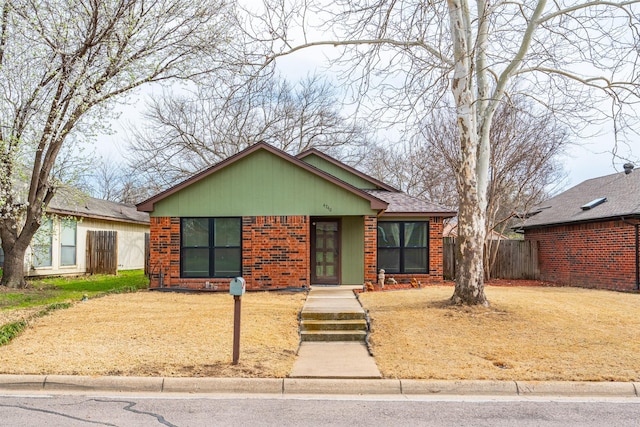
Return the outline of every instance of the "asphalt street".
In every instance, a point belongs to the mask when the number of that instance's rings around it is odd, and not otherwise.
[[[636,399],[618,398],[577,398],[455,397],[420,397],[412,398],[392,396],[342,396],[338,397],[314,396],[261,397],[186,395],[164,396],[136,394],[98,395],[62,395],[43,394],[39,395],[0,395],[0,426],[49,426],[53,427],[92,426],[313,426],[396,426],[400,425],[423,426],[603,426],[637,426],[640,418],[640,407]]]

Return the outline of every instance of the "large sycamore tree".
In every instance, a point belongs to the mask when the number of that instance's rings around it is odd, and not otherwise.
[[[639,100],[640,6],[637,1],[531,0],[476,0],[340,0],[328,2],[308,0],[292,5],[286,0],[276,8],[271,1],[264,1],[271,12],[261,22],[272,45],[267,62],[307,49],[332,48],[338,56],[331,61],[361,97],[362,112],[366,105],[378,124],[389,123],[406,127],[414,126],[447,98],[454,103],[459,140],[456,182],[459,204],[458,269],[452,303],[489,305],[484,291],[483,244],[485,240],[491,151],[491,128],[500,105],[516,93],[526,96],[550,111],[577,132],[609,121],[616,130],[616,144],[630,143],[628,137],[639,130],[634,106]]]
[[[206,73],[221,65],[224,56],[220,49],[230,38],[226,33],[228,24],[226,0],[0,0],[0,236],[5,256],[2,286],[19,287],[24,285],[24,259],[26,250],[42,221],[43,215],[57,188],[63,183],[59,181],[60,158],[68,156],[70,143],[85,140],[111,116],[113,104],[125,94],[146,83],[166,81]]]

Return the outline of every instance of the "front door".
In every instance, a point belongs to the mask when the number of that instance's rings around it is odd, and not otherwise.
[[[331,285],[338,285],[340,273],[340,232],[339,221],[335,220],[316,220],[312,222],[311,245],[311,278],[312,284],[320,285],[324,284]]]

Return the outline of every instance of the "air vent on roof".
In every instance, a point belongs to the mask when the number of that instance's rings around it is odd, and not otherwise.
[[[582,210],[588,210],[593,208],[607,201],[607,199],[606,197],[602,197],[602,198],[595,199],[588,203],[582,206],[581,207]]]

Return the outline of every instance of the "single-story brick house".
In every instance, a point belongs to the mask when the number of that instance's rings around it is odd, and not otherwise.
[[[453,216],[454,212],[437,205],[411,197],[314,149],[292,156],[264,142],[260,142],[137,205],[138,210],[150,213],[150,288],[212,289],[227,290],[232,277],[243,276],[248,290],[277,289],[315,285],[362,285],[366,282],[376,283],[379,268],[383,268],[399,282],[409,282],[414,278],[424,284],[442,282],[442,241],[443,219]]]
[[[538,241],[541,280],[572,286],[622,290],[633,290],[639,288],[640,171],[632,172],[633,166],[629,165],[624,172],[588,180],[546,201],[529,212],[522,228],[526,240]]]

